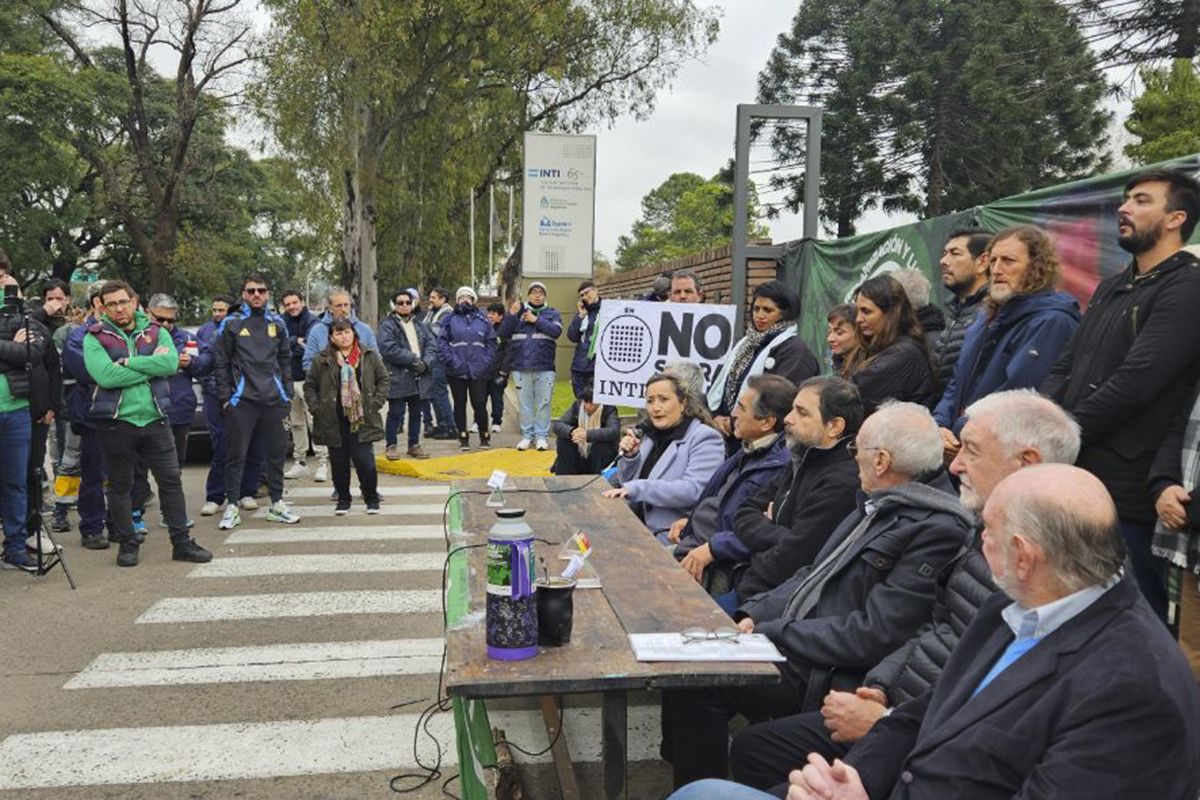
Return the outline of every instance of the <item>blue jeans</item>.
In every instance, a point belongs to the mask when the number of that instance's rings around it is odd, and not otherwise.
[[[409,449],[419,444],[421,430],[420,421],[422,399],[417,394],[403,398],[389,398],[385,426],[385,446],[393,446],[397,444],[400,427],[404,422],[406,409],[408,418],[407,440]]]
[[[433,382],[429,398],[436,418],[437,427],[452,432],[456,430],[453,411],[450,402],[448,381],[445,366],[441,361],[435,361],[432,367]]]
[[[775,800],[775,796],[758,790],[729,781],[713,779],[704,779],[687,785],[670,795],[666,800]]]
[[[0,460],[0,513],[3,523],[5,553],[24,555],[26,548],[27,489],[28,467],[32,430],[30,412],[27,407],[8,412],[0,413],[0,451],[5,454]]]
[[[551,371],[518,371],[513,373],[518,390],[520,405],[520,429],[524,438],[531,439],[549,439],[551,398],[554,385],[555,373]]]

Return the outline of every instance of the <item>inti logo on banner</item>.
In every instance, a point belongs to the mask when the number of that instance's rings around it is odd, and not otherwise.
[[[644,407],[645,381],[673,361],[687,361],[697,364],[704,373],[706,389],[717,373],[733,342],[735,307],[731,305],[687,304],[613,300],[605,300],[597,322],[600,330],[595,373],[594,400],[602,404]]]

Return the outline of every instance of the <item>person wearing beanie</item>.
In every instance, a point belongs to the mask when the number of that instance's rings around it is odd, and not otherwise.
[[[517,446],[517,450],[527,450],[535,441],[538,451],[548,450],[549,445],[551,397],[555,378],[555,361],[556,341],[563,332],[561,316],[557,310],[546,306],[546,286],[538,280],[529,285],[527,302],[514,301],[499,328],[499,335],[509,337],[509,349],[514,379],[520,402],[520,426],[522,437]]]
[[[487,422],[487,405],[488,383],[494,371],[497,352],[497,340],[496,331],[483,313],[475,306],[477,295],[472,288],[465,286],[458,289],[453,312],[443,319],[438,337],[439,353],[444,366],[454,407],[454,419],[461,448],[468,451],[470,434],[467,418],[467,405],[469,401],[479,433],[481,447],[490,448],[490,433]]]

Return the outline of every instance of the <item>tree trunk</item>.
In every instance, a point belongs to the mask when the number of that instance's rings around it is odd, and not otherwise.
[[[1190,61],[1195,59],[1200,45],[1200,0],[1183,0],[1179,16],[1179,25],[1172,57],[1186,59]]]
[[[368,104],[360,103],[355,106],[350,134],[351,164],[344,173],[344,197],[342,226],[343,276],[346,288],[351,292],[360,319],[374,328],[378,320],[376,225],[377,216],[375,202],[380,156],[380,149],[373,111]]]

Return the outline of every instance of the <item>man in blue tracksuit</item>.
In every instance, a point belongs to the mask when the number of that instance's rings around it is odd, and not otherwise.
[[[595,367],[595,354],[599,336],[598,322],[601,300],[596,284],[590,280],[585,280],[579,285],[578,294],[577,314],[572,320],[567,332],[567,339],[577,344],[571,367],[572,388],[576,398],[580,398],[580,393],[585,386],[593,383]]]
[[[215,349],[219,328],[231,309],[238,303],[231,295],[219,294],[212,299],[211,310],[212,318],[196,331],[196,339],[199,344],[199,355],[193,365],[193,376],[200,378],[203,398],[203,412],[210,439],[212,459],[205,486],[206,500],[200,510],[201,516],[212,516],[219,512],[227,501],[236,504],[240,498],[246,499],[249,508],[256,490],[263,465],[262,447],[253,440],[247,453],[241,486],[227,493],[225,483],[225,471],[228,440],[221,412],[221,403],[218,399],[216,381],[212,374],[215,358]]]
[[[214,359],[214,377],[225,426],[229,436],[225,480],[226,487],[240,486],[252,437],[258,437],[265,454],[267,482],[271,503],[266,515],[268,521],[295,524],[301,520],[283,501],[283,468],[288,443],[286,422],[290,412],[290,380],[291,354],[284,319],[268,308],[269,290],[263,277],[251,275],[243,281],[243,304],[228,315],[220,327]],[[227,506],[218,528],[228,531],[241,523],[237,506],[232,503]]]
[[[527,450],[534,441],[538,450],[548,450],[551,399],[555,376],[555,360],[556,340],[561,336],[563,329],[560,312],[545,305],[547,292],[544,284],[535,280],[529,286],[527,302],[515,301],[500,326],[497,335],[509,337],[509,350],[514,379],[520,402],[520,425],[522,437],[517,446],[517,450]]]
[[[432,366],[433,382],[428,403],[432,406],[436,422],[435,428],[428,438],[439,440],[453,440],[458,438],[458,432],[450,401],[448,377],[445,362],[439,357]],[[435,340],[440,339],[442,328],[454,309],[449,297],[448,290],[442,287],[436,287],[429,292],[429,310],[425,320],[432,332]]]

